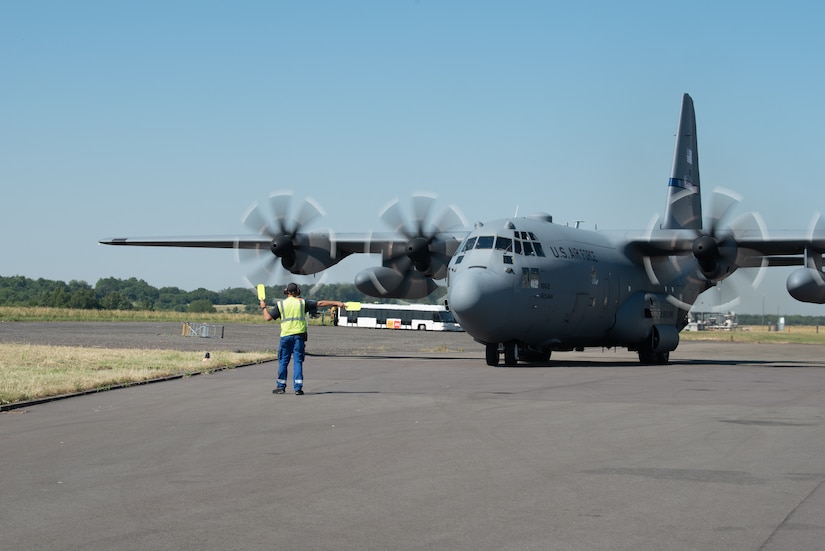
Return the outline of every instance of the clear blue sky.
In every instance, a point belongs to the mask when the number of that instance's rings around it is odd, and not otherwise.
[[[653,214],[663,212],[680,100],[685,91],[696,100],[703,190],[723,185],[745,196],[741,208],[761,211],[771,229],[804,229],[815,210],[825,210],[824,5],[820,2],[603,2],[379,0],[373,1],[166,1],[110,2],[74,1],[0,2],[0,180],[3,189],[1,274],[94,283],[101,277],[140,278],[155,286],[219,289],[241,286],[249,267],[236,264],[233,251],[103,247],[96,242],[104,237],[244,234],[240,218],[249,205],[280,189],[315,198],[329,214],[314,227],[346,231],[384,230],[377,213],[391,199],[424,190],[438,192],[442,205],[457,204],[470,222],[542,210],[559,222],[581,220],[604,229],[644,229]],[[824,313],[825,306],[811,308],[783,299],[785,274],[762,285],[767,312]],[[378,261],[349,259],[330,272],[328,281],[348,281],[360,268]],[[751,302],[738,311],[758,313],[762,305]]]

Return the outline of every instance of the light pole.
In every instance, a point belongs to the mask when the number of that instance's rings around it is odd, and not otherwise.
[[[761,324],[764,329],[765,323],[765,296],[763,293],[762,298],[762,320]]]

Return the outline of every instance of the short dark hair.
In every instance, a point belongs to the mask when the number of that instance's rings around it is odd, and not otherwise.
[[[300,295],[300,290],[297,284],[293,282],[292,282],[287,285],[287,286],[285,290],[287,294],[292,294],[297,296]]]

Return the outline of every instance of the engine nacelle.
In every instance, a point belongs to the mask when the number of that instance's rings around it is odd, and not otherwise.
[[[432,279],[414,271],[410,271],[404,274],[387,267],[375,267],[362,270],[355,276],[355,284],[358,290],[367,295],[380,298],[404,298],[411,299],[424,298],[436,290],[438,286]]]
[[[652,351],[658,353],[669,352],[675,350],[679,343],[679,331],[673,325],[656,325],[652,328],[651,337],[651,347]]]
[[[332,245],[328,235],[317,233],[311,234],[300,234],[294,237],[286,236],[280,236],[273,239],[270,245],[270,251],[279,258],[283,267],[293,274],[306,275],[318,273],[336,264],[342,259],[343,255],[336,257],[332,257]]]
[[[391,243],[383,253],[383,267],[395,268],[399,271],[404,271],[408,264],[408,259],[412,262],[412,266],[422,275],[437,280],[445,278],[450,260],[460,244],[458,240],[452,237],[444,239],[440,238],[413,237],[406,243],[399,242]],[[403,262],[398,261],[403,258]]]
[[[825,280],[822,273],[818,270],[811,268],[801,268],[791,273],[786,282],[786,286],[789,293],[793,298],[799,301],[818,304],[825,304]]]

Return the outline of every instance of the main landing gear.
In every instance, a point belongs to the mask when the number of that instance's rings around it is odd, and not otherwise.
[[[640,363],[644,365],[667,365],[669,362],[669,351],[675,349],[679,339],[678,330],[671,326],[654,326],[650,336],[647,341],[641,344],[637,349]]]
[[[669,352],[655,352],[649,349],[644,350],[640,349],[638,352],[640,363],[644,365],[667,365],[669,362]]]

